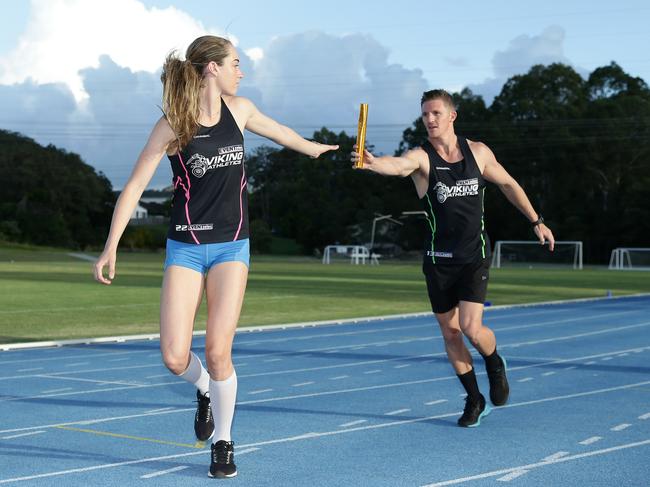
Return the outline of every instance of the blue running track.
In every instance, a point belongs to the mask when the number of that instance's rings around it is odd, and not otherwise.
[[[156,339],[0,352],[0,484],[31,486],[203,486],[217,483],[252,486],[437,486],[448,485],[573,486],[650,486],[650,295],[532,306],[487,309],[485,321],[496,332],[500,351],[508,359],[511,394],[508,405],[494,409],[477,428],[461,428],[455,425],[464,405],[462,388],[447,361],[441,336],[432,316],[413,316],[312,327],[291,328],[239,333],[235,340],[234,359],[239,381],[238,403],[233,430],[239,476],[232,480],[208,479],[209,445],[197,444],[193,435],[194,389],[168,373],[161,363]],[[475,364],[481,390],[488,397],[488,385],[481,357]],[[196,337],[193,346],[201,357],[204,350],[204,337]]]

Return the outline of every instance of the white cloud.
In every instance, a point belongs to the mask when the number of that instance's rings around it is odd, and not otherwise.
[[[148,9],[138,0],[113,0],[109,3],[90,0],[32,0],[30,17],[26,31],[21,35],[17,48],[0,60],[0,84],[20,83],[30,79],[39,84],[50,83],[66,83],[78,102],[88,97],[78,71],[88,67],[98,67],[100,55],[108,55],[117,64],[135,71],[155,72],[161,65],[167,53],[173,49],[184,50],[189,42],[200,35],[211,33],[201,23],[182,11],[172,7],[161,9],[154,8]]]
[[[246,49],[245,52],[250,59],[256,64],[264,58],[264,51],[262,48],[258,47],[253,47],[255,48]]]
[[[175,8],[147,9],[138,0],[114,0],[110,3],[87,0],[33,0],[29,23],[16,48],[0,61],[0,106],[7,107],[0,119],[0,128],[19,131],[43,144],[51,143],[80,154],[85,161],[106,174],[117,188],[124,185],[151,128],[160,114],[158,107],[161,95],[160,68],[167,53],[174,47],[182,51],[196,37],[208,33],[221,34],[216,29],[206,30],[200,22]],[[245,75],[239,94],[250,99],[264,112],[308,137],[323,126],[355,134],[359,102],[370,103],[369,140],[379,152],[392,153],[398,146],[403,131],[419,114],[419,98],[428,85],[421,71],[388,62],[389,51],[369,35],[332,36],[319,31],[290,36],[276,37],[266,47],[240,48],[241,67]],[[168,164],[163,161],[151,184],[152,188],[169,184]],[[269,141],[249,134],[246,141],[249,149]],[[237,38],[227,36],[237,45]]]
[[[310,136],[314,129],[325,126],[338,132],[343,127],[348,134],[356,133],[359,103],[364,102],[369,104],[368,139],[384,152],[393,152],[398,146],[403,130],[418,116],[420,96],[428,85],[420,69],[409,70],[398,64],[388,64],[389,51],[371,36],[358,34],[339,36],[314,31],[288,36],[275,38],[266,48],[264,58],[255,65],[254,85],[261,91],[264,104],[271,116],[288,125],[296,124],[303,135]]]
[[[495,77],[489,78],[478,84],[472,84],[468,86],[474,93],[482,95],[486,102],[491,103],[492,99],[499,94],[503,85],[508,78],[516,74],[524,74],[532,65],[541,64],[562,63],[572,65],[571,61],[564,55],[564,45],[565,33],[563,28],[558,26],[549,26],[540,34],[535,36],[521,35],[511,40],[507,48],[494,54],[492,61]]]

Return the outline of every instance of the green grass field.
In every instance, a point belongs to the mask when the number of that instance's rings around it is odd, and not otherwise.
[[[90,262],[67,256],[67,251],[2,244],[0,248],[0,343],[109,336],[157,332],[163,253],[122,253],[118,254],[117,277],[112,286],[101,286],[93,281]],[[427,311],[429,307],[419,263],[401,264],[383,263],[379,266],[323,265],[314,258],[253,256],[248,288],[239,326],[300,322]],[[594,268],[581,271],[542,269],[492,269],[488,300],[495,305],[602,296],[609,290],[615,295],[650,292],[650,276],[644,272],[620,272]],[[196,329],[204,329],[205,309],[203,305],[196,321]]]

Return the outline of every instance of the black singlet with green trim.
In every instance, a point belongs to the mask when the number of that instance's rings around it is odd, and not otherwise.
[[[429,157],[430,166],[428,191],[421,200],[427,215],[429,229],[425,245],[423,262],[433,264],[464,264],[487,258],[490,254],[490,247],[484,221],[484,201],[485,181],[465,138],[457,137],[459,147],[464,158],[460,161],[451,163],[444,160],[436,151],[428,140],[422,147]]]

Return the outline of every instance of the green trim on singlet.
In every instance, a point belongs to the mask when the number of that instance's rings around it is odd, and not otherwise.
[[[482,258],[484,258],[485,260],[486,254],[486,242],[484,236],[485,223],[484,220],[484,211],[485,187],[483,187],[482,192],[481,201],[482,205],[481,226],[481,235],[480,233],[482,244]]]
[[[430,210],[431,218],[426,217],[428,221],[431,228],[432,235],[431,242],[431,248],[432,256],[431,254],[432,261],[435,265],[434,243],[436,228],[436,219],[428,193],[425,194]]]

